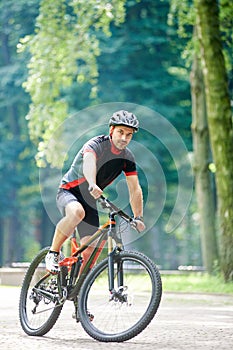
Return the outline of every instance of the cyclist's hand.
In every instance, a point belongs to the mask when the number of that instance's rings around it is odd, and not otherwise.
[[[95,184],[93,184],[89,186],[89,191],[92,196],[96,199],[98,199],[103,193],[103,191]]]
[[[144,231],[146,228],[146,227],[143,221],[139,220],[135,220],[137,230],[140,232]]]

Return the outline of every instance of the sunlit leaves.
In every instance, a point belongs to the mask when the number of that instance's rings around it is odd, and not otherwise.
[[[96,34],[101,30],[105,35],[110,36],[110,25],[113,20],[117,25],[124,20],[125,13],[123,0],[115,0],[110,2],[105,0],[97,1],[71,0],[73,1],[57,0],[41,0],[40,12],[36,22],[35,35],[22,38],[18,46],[19,51],[29,48],[31,54],[31,58],[28,65],[29,75],[24,87],[31,97],[31,104],[29,112],[27,116],[31,138],[35,143],[40,145],[40,151],[38,155],[38,159],[46,155],[46,147],[48,141],[57,128],[64,120],[68,114],[68,105],[63,95],[63,89],[70,86],[74,80],[81,84],[86,82],[90,83],[93,87],[91,91],[91,98],[96,97],[97,91],[96,87],[98,76],[97,58],[100,54],[99,41]]]

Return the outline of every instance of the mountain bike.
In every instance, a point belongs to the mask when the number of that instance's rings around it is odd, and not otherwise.
[[[124,249],[122,239],[122,221],[126,226],[130,225],[136,228],[135,221],[126,213],[117,207],[102,195],[99,200],[103,208],[108,211],[108,220],[89,239],[85,244],[79,246],[77,242],[77,233],[73,234],[71,238],[71,253],[69,257],[61,257],[59,273],[55,275],[46,271],[44,259],[50,247],[43,248],[32,261],[25,275],[22,285],[19,304],[19,316],[21,325],[25,333],[31,336],[43,336],[54,326],[66,301],[72,301],[74,305],[74,316],[88,334],[96,340],[104,342],[122,342],[133,338],[145,329],[156,314],[160,303],[162,292],[162,285],[160,273],[154,262],[141,252]],[[82,252],[90,245],[95,243],[95,247],[81,273],[80,268],[82,264]],[[101,259],[100,255],[106,245],[108,252],[105,258]],[[116,224],[117,219],[121,222]]]

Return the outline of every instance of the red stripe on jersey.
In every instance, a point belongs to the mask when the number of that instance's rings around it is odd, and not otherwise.
[[[76,180],[63,184],[61,184],[60,187],[61,188],[68,190],[77,186],[78,186],[86,181],[86,179],[87,178],[83,177],[79,179],[76,179]]]
[[[125,172],[125,175],[128,176],[137,175],[138,174],[137,171],[133,171],[131,172]]]
[[[97,158],[96,152],[94,150],[90,149],[87,148],[86,150],[85,148],[83,154],[89,152],[93,153]]]

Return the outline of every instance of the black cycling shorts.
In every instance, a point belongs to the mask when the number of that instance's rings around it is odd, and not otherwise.
[[[99,217],[95,201],[92,202],[91,205],[87,204],[84,200],[82,196],[78,197],[73,194],[69,191],[61,188],[59,188],[56,199],[57,205],[58,208],[62,215],[65,216],[65,209],[69,202],[76,201],[80,203],[83,207],[85,212],[85,216],[83,220],[77,227],[80,238],[87,236],[93,235],[95,233],[99,226]]]

